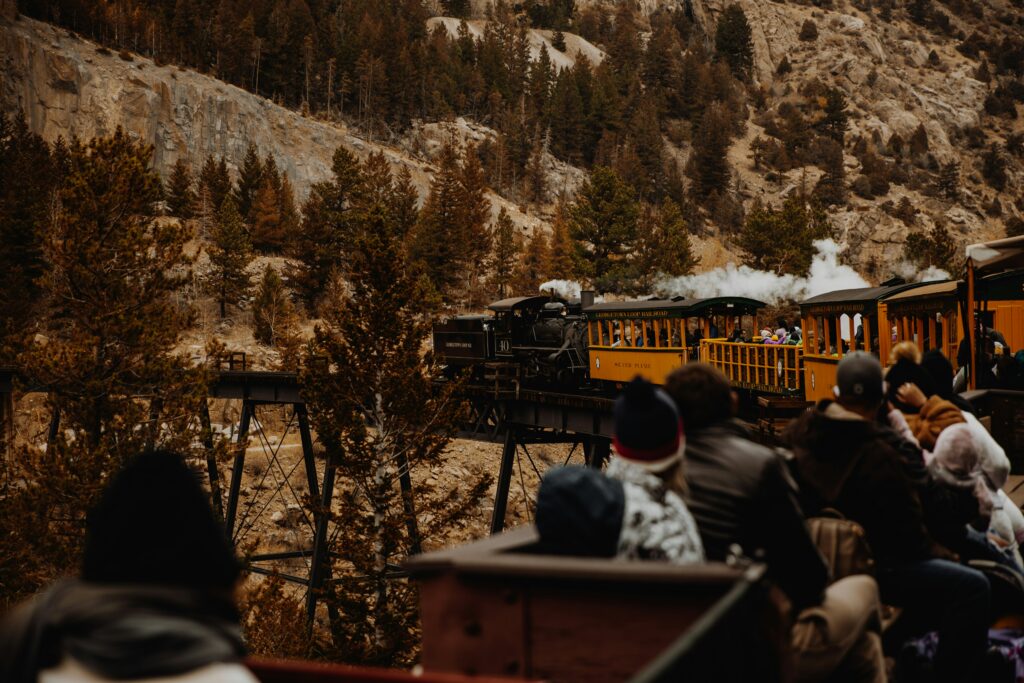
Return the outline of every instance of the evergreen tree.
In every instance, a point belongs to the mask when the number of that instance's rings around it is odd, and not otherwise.
[[[636,254],[638,276],[637,289],[638,293],[651,293],[657,276],[673,277],[691,274],[698,261],[692,250],[686,223],[679,208],[672,200],[668,199],[657,209],[647,206],[639,223],[638,238],[638,246]]]
[[[983,156],[982,175],[994,189],[1001,191],[1005,188],[1007,181],[1006,164],[1006,160],[1002,152],[997,143],[993,142]]]
[[[547,176],[544,161],[544,155],[546,148],[546,141],[537,134],[525,171],[524,181],[526,198],[532,203],[537,204],[545,202],[547,198]]]
[[[937,189],[941,195],[947,199],[955,201],[959,199],[960,191],[960,179],[959,181],[960,167],[958,161],[954,159],[942,165],[940,171],[937,183]]]
[[[233,193],[236,206],[239,213],[247,223],[253,224],[253,209],[257,200],[257,196],[263,184],[263,165],[254,146],[251,142],[247,148]]]
[[[173,166],[165,188],[165,194],[169,215],[185,220],[193,217],[195,209],[196,195],[193,189],[193,179],[188,166],[182,159],[178,159]]]
[[[218,302],[221,318],[226,317],[226,309],[228,305],[236,306],[248,294],[250,286],[249,264],[252,260],[252,247],[243,222],[232,197],[228,194],[218,213],[211,236],[209,255],[212,268],[207,281],[208,288]]]
[[[845,204],[847,196],[845,178],[845,172],[843,152],[841,145],[830,139],[823,139],[821,145],[821,162],[824,173],[816,185],[814,193],[817,198],[824,206],[839,205]]]
[[[216,160],[211,154],[206,160],[200,174],[199,181],[200,190],[205,189],[209,194],[210,203],[215,212],[223,203],[224,199],[231,191],[231,182],[226,163],[223,158]]]
[[[282,174],[278,194],[279,232],[284,244],[289,244],[299,230],[301,219],[295,203],[295,197],[294,190],[287,174]]]
[[[909,142],[909,149],[911,157],[915,160],[915,163],[920,163],[921,159],[929,152],[929,142],[928,135],[923,123],[921,123],[913,134]]]
[[[561,200],[556,207],[554,219],[552,223],[552,233],[550,243],[549,274],[552,278],[561,279],[571,279],[575,273],[573,256],[575,252],[575,245],[570,235],[567,214],[568,207]]]
[[[552,37],[552,47],[557,50],[561,52],[565,52],[567,48],[564,33],[560,30],[556,30]]]
[[[599,291],[619,294],[631,291],[636,274],[630,259],[637,237],[638,209],[636,197],[631,187],[620,179],[613,171],[605,167],[595,167],[589,180],[580,187],[568,214],[569,232],[575,243],[574,256],[575,270]]]
[[[250,211],[251,221],[251,234],[253,246],[262,253],[281,253],[287,241],[287,236],[283,230],[280,201],[280,195],[275,189],[270,178],[265,178],[258,189]]]
[[[491,287],[499,299],[512,296],[511,286],[514,280],[514,270],[518,265],[521,252],[516,237],[515,227],[506,210],[502,208],[492,228]]]
[[[191,319],[175,297],[190,277],[191,258],[184,251],[190,233],[177,223],[157,221],[162,193],[161,179],[151,170],[152,148],[136,143],[120,127],[112,136],[83,143],[74,140],[67,148],[67,172],[58,192],[57,211],[44,250],[50,270],[42,282],[47,311],[44,328],[45,342],[34,345],[21,360],[32,372],[33,378],[49,389],[48,409],[60,411],[60,427],[45,448],[22,451],[17,462],[9,465],[18,475],[18,486],[8,488],[0,501],[0,556],[7,600],[34,590],[62,575],[70,574],[80,562],[86,513],[94,505],[109,476],[131,457],[154,445],[185,451],[194,436],[183,429],[175,433],[158,429],[166,414],[188,422],[195,395],[205,395],[201,372],[174,351]]]
[[[824,115],[818,127],[824,135],[842,145],[848,125],[847,103],[844,95],[838,88],[830,87],[827,91],[825,98]]]
[[[362,177],[357,158],[340,146],[332,156],[333,181],[314,185],[303,208],[303,218],[295,238],[289,240],[290,261],[287,271],[289,283],[304,302],[309,310],[313,311],[335,273],[341,272],[344,256],[352,241],[351,202],[361,189]]]
[[[962,265],[959,261],[961,249],[946,228],[937,222],[928,232],[915,232],[908,235],[905,248],[905,259],[921,268],[932,266],[951,272],[957,272]]]
[[[753,51],[750,27],[743,9],[737,4],[731,4],[725,8],[716,28],[715,41],[715,47],[718,57],[726,62],[735,76],[741,80],[745,80],[750,76],[753,60]]]
[[[810,205],[804,197],[794,196],[786,200],[782,208],[777,210],[756,202],[747,217],[737,243],[746,255],[746,263],[754,268],[780,273],[790,273],[802,276],[807,274],[815,252],[812,242],[832,236],[832,229],[820,208]]]
[[[536,229],[523,250],[522,256],[514,272],[514,288],[516,292],[525,295],[530,295],[538,293],[540,284],[550,278],[550,248],[546,234],[541,229]]]
[[[434,368],[422,350],[430,330],[425,283],[406,262],[395,227],[383,213],[376,216],[385,223],[356,233],[348,259],[347,288],[325,307],[325,321],[316,328],[309,355],[326,359],[326,363],[307,363],[301,381],[314,426],[329,466],[338,468],[339,490],[348,492],[335,522],[338,532],[330,547],[334,579],[324,587],[326,603],[346,616],[333,627],[334,646],[355,661],[380,664],[409,663],[417,643],[416,593],[389,578],[390,567],[400,564],[450,525],[473,510],[491,482],[489,477],[463,482],[456,493],[439,495],[420,472],[440,465],[461,413],[454,386],[439,392],[433,384]]]
[[[14,362],[15,353],[31,335],[34,308],[40,296],[39,281],[46,270],[43,247],[51,214],[51,203],[61,172],[45,141],[30,132],[24,118],[0,116],[0,188],[0,274],[0,302],[0,365]]]
[[[288,333],[289,329],[294,323],[295,313],[281,277],[273,266],[266,264],[252,303],[253,323],[253,332],[257,341],[268,346],[276,346]]]
[[[693,149],[686,167],[686,174],[691,181],[691,191],[696,201],[703,202],[713,193],[722,193],[728,190],[731,171],[727,156],[731,141],[729,117],[721,105],[716,103],[708,106],[693,141]]]
[[[403,165],[394,178],[394,193],[392,211],[394,218],[394,226],[400,239],[404,241],[416,224],[419,213],[419,195],[408,167]]]
[[[437,292],[448,302],[477,290],[473,285],[482,273],[480,265],[489,251],[489,236],[487,232],[487,218],[490,208],[483,171],[475,152],[469,149],[460,165],[458,148],[453,140],[449,140],[442,149],[429,193],[412,236],[410,247],[413,258],[420,263]]]

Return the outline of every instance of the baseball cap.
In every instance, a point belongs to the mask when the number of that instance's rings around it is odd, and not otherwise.
[[[837,393],[840,397],[863,403],[870,403],[880,401],[884,394],[882,369],[878,360],[868,352],[856,351],[845,356],[838,365],[837,372]]]

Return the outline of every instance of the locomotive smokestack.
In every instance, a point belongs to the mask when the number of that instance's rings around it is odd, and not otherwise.
[[[580,292],[581,302],[581,308],[585,309],[594,304],[595,300],[595,291],[591,290],[584,290]]]

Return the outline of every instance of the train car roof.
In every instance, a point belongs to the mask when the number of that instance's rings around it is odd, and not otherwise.
[[[931,283],[905,283],[895,285],[861,288],[845,289],[821,294],[801,302],[800,307],[802,312],[811,313],[834,313],[859,312],[863,309],[867,309],[886,297]]]
[[[955,306],[958,299],[958,289],[961,283],[953,280],[926,283],[922,286],[903,291],[888,296],[884,299],[888,307],[890,316],[912,314],[927,314],[949,310],[950,306]]]
[[[627,317],[632,314],[646,318],[660,318],[696,316],[708,312],[715,312],[719,310],[738,309],[742,311],[759,309],[766,306],[765,302],[743,297],[716,297],[700,299],[689,299],[681,297],[668,298],[596,303],[583,310],[588,317]]]
[[[1019,300],[1024,299],[1024,269],[1016,269],[985,276],[977,280],[977,297],[981,299],[1006,301],[1007,300]]]
[[[1012,269],[1018,269],[1024,267],[1024,236],[1017,236],[968,245],[966,249],[966,255],[979,277]]]
[[[553,300],[551,296],[547,295],[535,295],[537,296],[517,297],[508,298],[491,303],[488,307],[489,310],[496,312],[506,312],[528,308],[541,308],[545,304]]]

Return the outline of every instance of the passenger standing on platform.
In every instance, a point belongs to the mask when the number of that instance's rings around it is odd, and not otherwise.
[[[842,359],[837,370],[837,401],[824,400],[793,423],[784,437],[794,450],[794,465],[805,513],[813,515],[825,507],[834,508],[863,527],[878,565],[877,577],[883,602],[904,608],[897,625],[886,633],[886,641],[894,647],[912,635],[938,630],[939,642],[935,668],[939,681],[969,681],[983,661],[987,646],[987,631],[991,612],[989,583],[983,573],[958,564],[952,554],[934,542],[926,531],[920,501],[901,463],[901,457],[875,419],[884,399],[882,369],[877,360],[864,352],[853,352]]]
[[[794,611],[793,645],[799,681],[837,680],[872,683],[886,681],[880,638],[877,631],[879,609],[878,586],[869,575],[851,576],[829,585],[829,570],[809,534],[797,497],[796,487],[780,454],[750,440],[747,430],[735,418],[737,401],[726,377],[711,365],[689,364],[671,373],[665,387],[678,408],[687,432],[686,456],[690,509],[696,519],[709,561],[725,561],[733,544],[741,547],[746,555],[766,562],[769,576],[788,596]]]
[[[114,479],[89,517],[81,578],[61,581],[15,610],[0,625],[0,679],[6,683],[81,683],[156,680],[183,683],[256,683],[254,676],[238,661],[245,653],[233,593],[240,569],[222,527],[216,522],[200,483],[176,453],[156,452],[136,456]]]

